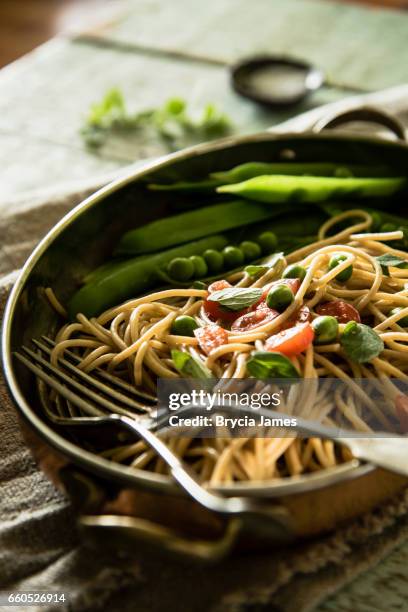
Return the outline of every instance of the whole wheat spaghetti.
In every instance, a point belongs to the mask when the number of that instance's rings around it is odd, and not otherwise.
[[[177,378],[182,375],[175,366],[171,351],[177,349],[189,354],[218,379],[241,379],[248,376],[247,363],[254,351],[273,350],[273,343],[289,330],[295,335],[311,327],[318,317],[328,313],[338,318],[340,335],[348,320],[361,321],[372,329],[384,344],[379,354],[365,362],[351,359],[338,338],[328,343],[308,342],[305,349],[289,356],[302,377],[308,379],[337,378],[344,381],[347,392],[336,392],[331,401],[326,401],[322,393],[312,388],[307,398],[308,414],[328,424],[345,423],[352,429],[369,433],[373,421],[380,429],[390,430],[396,427],[396,399],[399,391],[392,382],[386,383],[387,393],[380,408],[362,389],[355,389],[355,378],[386,381],[390,378],[408,380],[408,332],[402,323],[408,316],[408,269],[404,266],[390,266],[386,272],[377,258],[385,253],[406,260],[406,252],[392,245],[404,238],[401,231],[382,233],[370,231],[373,218],[364,210],[351,210],[329,220],[321,227],[317,241],[289,254],[279,267],[267,269],[261,276],[255,279],[243,271],[226,278],[223,284],[208,289],[170,288],[130,300],[106,311],[96,318],[89,319],[78,313],[76,322],[66,324],[58,331],[51,361],[56,364],[67,348],[81,357],[80,368],[87,372],[102,368],[151,393],[155,393],[157,378]],[[332,442],[316,439],[301,439],[288,435],[275,438],[237,438],[196,439],[192,437],[168,438],[168,445],[194,467],[203,482],[215,485],[250,480],[262,480],[299,474],[331,467],[348,458],[347,453]],[[233,323],[220,320],[207,308],[209,292],[225,287],[258,288],[268,290],[276,284],[286,282],[293,292],[293,300],[285,309],[272,315],[265,305],[240,314]],[[115,446],[102,454],[107,458],[139,468],[165,473],[166,467],[143,442]],[[200,332],[189,337],[172,333],[172,324],[181,314],[194,318]],[[296,263],[306,271],[304,278],[285,281],[280,278],[283,267]],[[293,414],[296,409],[295,392],[286,399],[285,411]],[[50,301],[62,315],[65,311],[52,292],[48,290]],[[337,266],[330,269],[329,260],[340,252],[342,256]],[[343,282],[338,277],[351,266],[353,274]],[[337,226],[348,226],[334,234]]]

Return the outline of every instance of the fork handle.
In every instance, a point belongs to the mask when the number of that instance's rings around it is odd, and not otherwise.
[[[114,420],[122,424],[128,429],[141,437],[165,462],[169,467],[172,475],[176,481],[188,495],[203,507],[226,517],[238,517],[250,530],[267,532],[278,540],[287,541],[293,538],[288,513],[269,503],[262,503],[257,500],[245,497],[226,497],[207,489],[201,485],[193,474],[157,435],[145,426],[134,419],[121,415],[114,414],[104,417],[109,420]]]
[[[346,438],[339,438],[337,441],[349,448],[356,458],[362,460],[369,462],[379,467],[401,475],[408,477],[408,438],[403,436],[387,437],[376,437],[370,437],[356,438],[352,437]]]

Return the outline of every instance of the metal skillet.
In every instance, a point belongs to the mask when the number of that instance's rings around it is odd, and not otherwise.
[[[392,142],[384,139],[332,133],[276,134],[265,133],[219,141],[191,148],[153,162],[104,188],[81,204],[57,224],[38,246],[25,265],[10,296],[5,312],[2,339],[2,355],[5,378],[19,414],[27,441],[40,466],[56,485],[64,489],[78,509],[79,524],[88,538],[118,547],[133,548],[135,539],[169,550],[181,549],[198,558],[219,558],[237,544],[248,547],[270,546],[274,538],[258,537],[242,529],[237,522],[220,520],[185,497],[168,477],[115,464],[99,456],[89,447],[82,447],[64,431],[46,421],[31,376],[12,359],[12,352],[33,338],[53,334],[59,323],[57,316],[47,305],[41,288],[51,285],[63,301],[68,299],[84,275],[108,258],[117,239],[130,226],[137,226],[166,213],[175,201],[173,194],[147,192],[143,180],[148,175],[155,180],[202,178],[210,172],[251,160],[276,161],[289,158],[301,161],[331,161],[347,163],[389,164],[405,174],[408,166],[408,146],[402,141],[403,130],[396,120],[377,111],[360,109],[344,120],[368,119],[378,121],[392,130],[399,140]],[[244,483],[217,488],[225,496],[244,495],[266,500],[279,517],[286,513],[288,537],[297,538],[309,537],[331,529],[371,508],[407,485],[405,478],[354,460],[344,464],[310,475],[259,483]],[[403,201],[395,200],[399,214],[406,214]],[[338,126],[343,119],[338,117],[333,120]],[[177,195],[178,202],[186,196]]]

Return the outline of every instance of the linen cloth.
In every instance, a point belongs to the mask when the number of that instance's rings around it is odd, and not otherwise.
[[[68,603],[56,606],[41,606],[40,610],[72,610],[76,612],[91,612],[99,610],[144,611],[185,611],[244,612],[266,610],[285,612],[307,612],[366,569],[372,568],[388,554],[400,547],[399,555],[407,556],[408,516],[408,491],[332,534],[279,552],[235,556],[214,567],[200,567],[157,557],[147,559],[135,557],[132,561],[120,555],[109,555],[102,549],[96,554],[82,545],[75,526],[75,515],[68,502],[37,468],[21,437],[15,412],[1,378],[0,388],[0,590],[57,590],[67,593]],[[34,194],[29,194],[14,201],[0,202],[0,310],[2,314],[7,295],[25,259],[43,236],[67,211],[113,177],[103,177],[88,184],[61,186]],[[336,610],[352,611],[382,610],[378,595],[386,579],[393,585],[393,609],[404,609],[402,587],[405,578],[397,559],[383,571],[374,571],[369,593],[356,589],[344,592],[338,600]],[[277,127],[277,131],[302,130],[311,126],[324,112],[346,109],[362,102],[378,105],[397,115],[408,124],[408,86],[401,86],[378,94],[350,99],[314,110]],[[34,610],[20,605],[19,610]]]

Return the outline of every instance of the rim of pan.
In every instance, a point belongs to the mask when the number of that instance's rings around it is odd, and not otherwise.
[[[405,143],[388,141],[377,137],[355,136],[344,134],[317,134],[312,132],[294,133],[273,133],[263,132],[247,136],[230,137],[208,143],[200,144],[146,163],[140,168],[134,169],[100,189],[79,204],[56,224],[39,243],[25,263],[9,296],[4,313],[2,330],[1,349],[3,371],[9,392],[20,414],[43,439],[75,464],[105,478],[109,477],[130,484],[174,492],[179,490],[169,477],[115,463],[103,458],[76,445],[60,435],[30,407],[22,392],[14,369],[11,348],[11,335],[14,313],[18,300],[33,269],[37,262],[57,236],[80,215],[117,190],[153,171],[168,167],[174,162],[236,145],[254,142],[294,139],[303,140],[307,139],[357,141],[366,144],[380,144],[395,148],[407,149]],[[273,497],[315,490],[367,474],[376,468],[371,464],[361,464],[357,459],[310,474],[259,482],[246,482],[213,488],[230,495],[242,494],[258,496]]]

